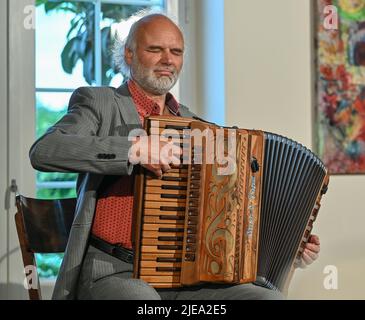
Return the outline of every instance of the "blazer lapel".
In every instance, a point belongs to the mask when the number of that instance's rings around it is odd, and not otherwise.
[[[189,111],[189,109],[184,106],[180,104],[180,109],[179,109],[181,117],[190,118],[191,118],[196,115],[194,114],[193,113]]]
[[[142,128],[142,124],[141,124],[137,110],[130,93],[128,89],[127,83],[125,83],[119,87],[116,91],[116,100],[120,111],[124,121],[127,125],[130,125],[137,128]]]

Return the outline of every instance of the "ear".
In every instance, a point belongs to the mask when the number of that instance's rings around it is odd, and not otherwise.
[[[128,49],[130,48],[125,48],[125,62],[130,66],[132,64],[133,54],[132,50]]]

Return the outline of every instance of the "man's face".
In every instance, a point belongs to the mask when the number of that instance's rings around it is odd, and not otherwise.
[[[171,22],[165,18],[156,18],[141,26],[137,32],[135,53],[127,49],[126,56],[126,62],[130,65],[132,78],[146,91],[155,95],[162,95],[167,93],[176,83],[183,64],[183,59],[184,43],[182,35],[178,28]]]

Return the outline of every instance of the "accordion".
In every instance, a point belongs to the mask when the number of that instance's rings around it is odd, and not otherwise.
[[[146,118],[145,129],[148,135],[165,142],[179,145],[183,148],[182,163],[175,165],[159,179],[142,168],[136,176],[135,187],[133,241],[135,253],[134,276],[147,282],[155,288],[174,288],[207,282],[236,284],[251,282],[275,290],[286,291],[296,265],[300,261],[302,252],[309,237],[320,206],[320,201],[328,186],[328,174],[322,162],[309,150],[297,142],[276,134],[261,131],[232,128],[223,128],[207,122],[188,118],[159,116]]]

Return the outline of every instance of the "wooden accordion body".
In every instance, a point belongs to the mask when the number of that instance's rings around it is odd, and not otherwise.
[[[328,186],[328,174],[321,161],[310,151],[301,145],[287,138],[263,131],[221,128],[212,124],[188,118],[168,117],[161,116],[146,118],[145,127],[148,134],[184,147],[183,164],[164,174],[162,179],[155,178],[142,169],[136,178],[134,218],[134,246],[135,252],[134,277],[142,279],[157,288],[171,288],[193,285],[203,282],[226,283],[234,284],[252,282],[271,289],[285,291],[290,281],[290,277],[308,239],[320,206],[320,200]],[[217,149],[223,147],[227,154],[229,136],[234,133],[235,169],[228,175],[220,175],[223,166],[217,157]],[[194,131],[205,132],[210,129],[211,134],[200,140],[194,135]]]

